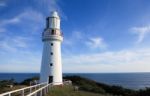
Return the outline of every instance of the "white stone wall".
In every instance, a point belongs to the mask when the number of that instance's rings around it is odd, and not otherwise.
[[[54,85],[57,85],[62,84],[62,71],[61,56],[61,41],[55,40],[51,40],[47,41],[44,41],[43,55],[42,60],[41,69],[40,78],[40,82],[48,82],[49,76],[53,76],[53,81]],[[51,56],[51,51],[54,54],[52,55]],[[51,63],[54,65],[50,66],[50,64]],[[53,46],[51,45],[52,43],[53,45]]]

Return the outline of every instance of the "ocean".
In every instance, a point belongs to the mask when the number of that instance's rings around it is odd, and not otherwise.
[[[117,85],[122,86],[126,88],[135,89],[142,89],[146,87],[150,87],[150,73],[67,73],[63,74],[63,76],[67,76],[76,75],[90,79],[94,80],[95,81],[108,84],[113,85]],[[16,80],[14,81],[21,82],[26,79],[29,78],[36,76],[39,76],[39,73],[0,73],[0,80],[8,80],[13,78],[14,79]]]

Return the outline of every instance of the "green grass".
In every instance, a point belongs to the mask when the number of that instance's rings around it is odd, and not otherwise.
[[[80,91],[74,91],[74,90],[73,86],[56,86],[52,88],[51,88],[48,93],[47,96],[112,96],[110,95],[105,95],[94,93],[84,91],[78,90]]]
[[[27,87],[26,85],[16,85],[12,88],[8,87],[0,87],[0,94],[10,91],[15,90],[22,88]]]

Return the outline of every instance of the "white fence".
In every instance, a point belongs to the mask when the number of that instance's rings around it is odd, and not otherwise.
[[[39,89],[27,95],[28,96],[43,96],[49,92],[47,91],[51,88],[49,87],[53,87],[52,86],[51,82],[50,84],[45,85],[47,86],[42,87]]]
[[[16,90],[11,91],[1,94],[0,95],[1,96],[15,96],[11,94],[18,94],[16,93],[20,94],[16,96],[26,96],[26,95],[34,92],[42,88],[45,88],[46,87],[50,85],[51,84],[47,84],[47,82],[43,83],[42,83],[35,85],[23,88]],[[29,96],[31,96],[30,94]],[[43,87],[43,86],[44,86],[45,87]]]

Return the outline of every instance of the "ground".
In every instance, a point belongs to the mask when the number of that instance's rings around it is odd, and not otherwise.
[[[113,96],[111,95],[104,95],[96,93],[88,92],[79,90],[77,91],[74,90],[74,87],[69,85],[68,87],[68,85],[66,86],[61,87],[63,86],[56,86],[50,89],[47,95],[48,96]]]
[[[15,85],[15,86],[11,88],[9,87],[0,87],[0,94],[2,94],[2,93],[14,90],[22,88],[27,87],[26,85]]]

